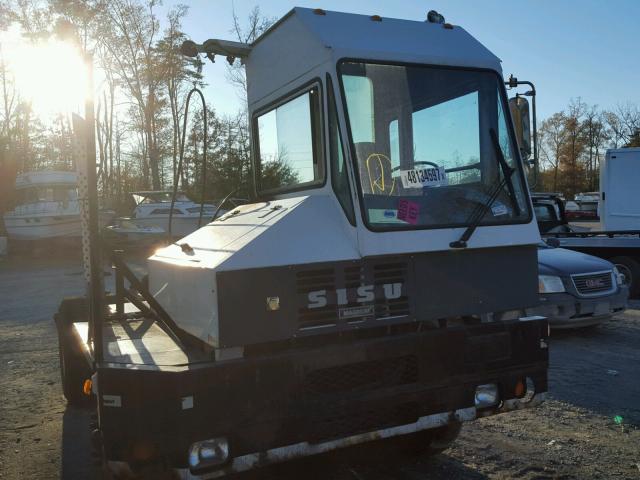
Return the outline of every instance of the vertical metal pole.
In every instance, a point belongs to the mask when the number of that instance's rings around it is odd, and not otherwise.
[[[116,303],[116,313],[120,315],[124,314],[124,300],[125,290],[124,277],[122,272],[118,265],[120,264],[117,260],[115,263],[115,281]],[[120,259],[121,257],[122,251],[114,251],[113,253],[114,261],[116,258]]]
[[[85,102],[86,137],[88,200],[89,220],[90,262],[90,288],[89,292],[90,312],[90,335],[93,340],[94,364],[101,363],[103,359],[102,328],[102,323],[104,312],[103,270],[102,266],[98,211],[98,196],[96,166],[96,153],[93,80],[93,55],[87,52],[85,57],[88,79],[88,90]]]

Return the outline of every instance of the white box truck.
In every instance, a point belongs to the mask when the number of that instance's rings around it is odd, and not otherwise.
[[[600,171],[600,190],[601,198],[599,206],[599,213],[603,230],[610,231],[633,230],[640,230],[640,204],[635,196],[640,184],[640,148],[624,148],[620,149],[611,149],[606,152],[605,159],[601,162]]]

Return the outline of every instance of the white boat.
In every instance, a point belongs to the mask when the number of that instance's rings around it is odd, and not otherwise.
[[[81,237],[80,209],[77,191],[77,176],[75,172],[57,171],[40,171],[20,174],[16,177],[14,209],[4,214],[4,222],[9,238],[13,240],[33,240]],[[111,215],[101,215],[101,223],[106,223]]]
[[[165,232],[169,232],[169,215],[171,208],[172,191],[140,191],[131,193],[136,205],[132,217],[136,224],[145,227],[161,227]],[[194,202],[183,193],[179,192],[174,203],[171,224],[171,237],[183,237],[197,230],[199,226],[203,226],[211,221],[217,208],[214,204],[204,204],[202,218],[200,222],[201,204]],[[218,214],[218,217],[226,212],[222,210]]]
[[[138,247],[142,248],[151,246],[162,243],[167,237],[164,229],[154,226],[145,226],[140,224],[133,219],[125,217],[115,218],[114,225],[106,226],[103,230],[104,239],[113,247]]]

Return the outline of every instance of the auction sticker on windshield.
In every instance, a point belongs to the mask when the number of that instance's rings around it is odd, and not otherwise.
[[[401,180],[404,188],[418,188],[448,185],[447,175],[444,167],[425,167],[423,168],[416,168],[408,170],[401,170],[400,173]]]

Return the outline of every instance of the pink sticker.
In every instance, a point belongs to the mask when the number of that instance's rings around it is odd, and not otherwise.
[[[410,224],[414,225],[418,223],[419,211],[420,207],[418,203],[407,200],[400,200],[398,204],[398,209],[397,218]]]

